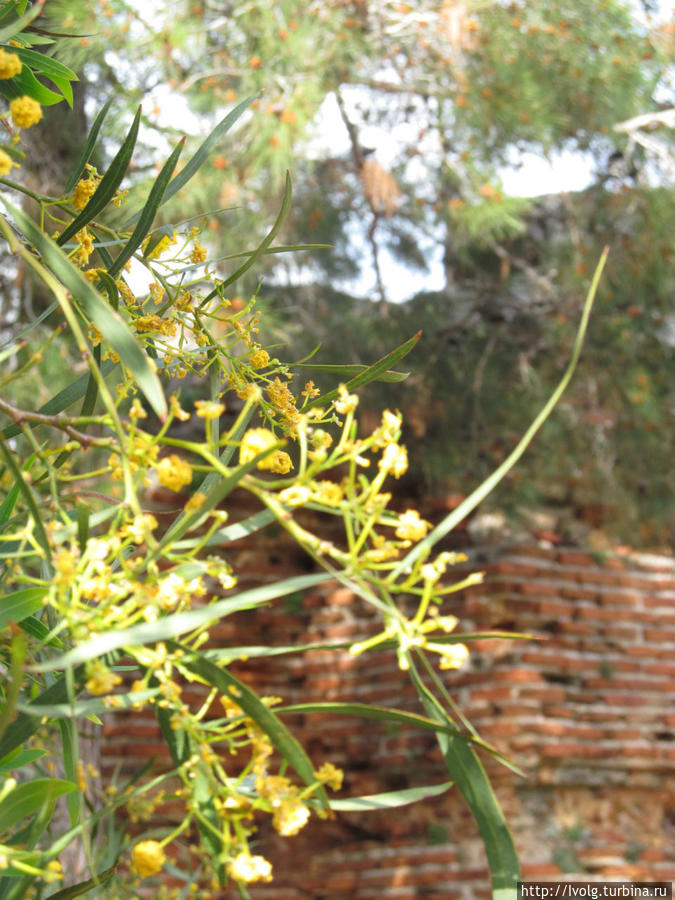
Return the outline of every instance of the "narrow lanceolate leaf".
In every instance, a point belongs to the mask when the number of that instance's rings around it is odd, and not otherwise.
[[[379,379],[412,350],[419,340],[423,332],[420,331],[392,351],[370,366],[365,367],[360,373],[346,382],[346,387],[350,391]],[[338,391],[334,390],[328,393],[315,398],[304,405],[303,411],[318,405],[324,405],[338,397]]]
[[[45,0],[39,0],[23,15],[3,27],[0,31],[0,43],[4,43],[17,35],[35,18],[41,13]]]
[[[56,85],[63,96],[72,108],[73,96],[71,82],[79,80],[75,72],[54,58],[27,48],[16,47],[14,51],[25,65],[29,66],[31,70],[47,77]]]
[[[516,900],[517,883],[521,878],[520,866],[513,839],[488,777],[476,752],[462,737],[439,703],[423,683],[415,667],[411,665],[410,674],[428,716],[436,722],[454,727],[455,731],[438,730],[436,736],[449,773],[456,787],[461,793],[475,818],[485,847],[492,884],[493,900]]]
[[[17,465],[12,451],[8,448],[2,435],[0,435],[0,454],[4,459],[12,477],[13,484],[17,485],[31,514],[33,520],[35,537],[43,552],[43,559],[51,572],[51,551],[40,511],[33,496],[30,486],[26,483],[20,470]]]
[[[0,740],[0,759],[4,757],[16,748],[21,746],[41,727],[42,717],[31,712],[19,713]],[[53,703],[66,702],[69,698],[67,679],[63,676],[39,695],[28,707],[32,710],[33,706],[47,706]],[[74,683],[75,693],[82,689],[84,684],[84,669],[74,672]]]
[[[449,781],[436,785],[430,785],[423,787],[407,789],[391,792],[330,800],[330,808],[337,811],[346,812],[391,809],[414,803],[441,795],[453,786],[453,782]]]
[[[23,750],[17,749],[0,760],[0,774],[5,774],[32,763],[46,755],[47,751],[40,749]]]
[[[49,800],[75,790],[75,785],[71,782],[59,779],[41,778],[20,784],[11,791],[0,804],[0,833],[4,833],[18,823],[41,808]]]
[[[0,526],[5,525],[12,515],[19,493],[19,485],[15,483],[10,489],[0,506]]]
[[[44,106],[49,106],[61,102],[64,98],[62,94],[56,92],[45,86],[37,79],[28,66],[24,65],[20,73],[12,78],[1,83],[1,93],[10,100],[25,95],[29,96]]]
[[[581,352],[595,296],[609,251],[609,247],[605,247],[593,276],[585,301],[570,361],[559,383],[518,444],[500,466],[430,532],[407,553],[391,573],[392,580],[407,569],[472,512],[512,469],[524,453],[557,404],[568,385],[576,368]]]
[[[279,597],[312,587],[327,580],[329,576],[325,572],[288,578],[281,582],[251,589],[201,608],[174,614],[150,623],[135,625],[123,630],[113,631],[100,635],[82,644],[60,657],[29,667],[31,671],[49,671],[66,668],[106,654],[123,647],[133,647],[168,639],[187,633],[233,613],[265,604]]]
[[[309,369],[324,372],[337,377],[344,382],[366,373],[369,367],[365,365],[343,365],[321,364],[304,364],[300,363],[295,365],[295,369]],[[382,373],[373,380],[391,383],[402,382],[408,378],[409,373],[390,370]]]
[[[105,697],[85,700],[75,700],[71,703],[59,703],[43,706],[32,704],[17,704],[17,709],[21,712],[29,712],[33,714],[55,719],[70,719],[97,714],[105,714],[113,710],[128,709],[139,703],[145,702],[156,696],[159,692],[159,688],[131,692],[124,694],[115,694],[114,707],[110,705]]]
[[[271,229],[258,247],[248,256],[247,260],[216,288],[205,297],[199,307],[205,306],[216,294],[235,282],[247,271],[251,268],[266,251],[278,233],[291,208],[292,186],[289,172],[286,176],[284,193],[279,213]]]
[[[109,881],[117,871],[118,866],[116,864],[97,874],[96,876],[56,892],[49,895],[50,900],[71,900],[88,892],[95,888],[99,888]]]
[[[227,526],[214,532],[205,543],[201,537],[172,542],[172,547],[176,550],[184,551],[199,544],[201,546],[221,545],[225,543],[233,542],[249,535],[271,523],[276,518],[271,511],[266,509],[254,514],[246,519]]]
[[[148,199],[141,212],[136,226],[129,240],[115,260],[109,270],[109,274],[113,279],[120,273],[123,267],[140,245],[150,230],[154,219],[175,168],[177,162],[185,143],[185,137],[176,146],[160,172],[151,189]]]
[[[162,420],[166,417],[167,407],[161,384],[147,356],[122,318],[101,297],[79,269],[74,266],[59,247],[21,210],[15,207],[4,198],[0,198],[12,216],[13,220],[35,249],[41,254],[43,262],[63,286],[64,291],[53,290],[61,305],[67,305],[70,301],[66,294],[66,290],[83,306],[87,315],[98,327],[108,343],[119,355],[123,363],[132,373],[156,414]],[[31,266],[40,274],[41,265],[26,249],[20,246],[18,251]]]
[[[195,174],[208,157],[221,137],[226,133],[255,99],[256,95],[252,95],[241,102],[215,127],[181,171],[170,182],[164,195],[161,205],[165,203],[179,191]],[[142,213],[138,212],[131,219],[125,222],[125,226],[133,224]]]
[[[57,241],[59,245],[63,245],[102,211],[112,199],[127,171],[132,155],[139,129],[141,111],[140,106],[126,138],[91,198],[84,208],[71,224],[62,232]]]
[[[0,629],[4,628],[11,622],[18,623],[42,608],[42,601],[47,589],[42,587],[27,588],[7,594],[0,598]]]
[[[68,194],[72,191],[83,172],[90,158],[96,143],[100,129],[111,105],[113,98],[111,97],[104,105],[95,118],[84,146],[71,174],[64,188],[64,194]]]
[[[260,729],[265,732],[273,745],[287,762],[292,766],[307,785],[315,784],[314,766],[302,747],[274,712],[261,701],[256,693],[227,670],[202,657],[197,657],[185,662],[186,668],[218,689],[220,693],[234,699],[248,717],[254,720]],[[320,789],[316,795],[324,808],[328,808],[329,804],[324,790]],[[189,649],[173,642],[168,642],[172,650],[182,649],[189,655]]]

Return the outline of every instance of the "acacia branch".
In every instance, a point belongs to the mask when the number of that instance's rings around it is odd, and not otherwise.
[[[89,446],[110,447],[113,442],[111,438],[96,438],[76,429],[72,423],[79,420],[57,415],[47,415],[20,409],[5,401],[0,398],[0,410],[8,415],[19,428],[26,424],[43,424],[65,432],[68,436],[77,441],[87,450]]]

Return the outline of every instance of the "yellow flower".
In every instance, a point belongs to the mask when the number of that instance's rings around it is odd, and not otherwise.
[[[155,517],[148,513],[135,517],[133,521],[122,529],[123,535],[131,538],[134,544],[139,545],[146,539],[148,532],[153,530],[158,527],[158,523]]]
[[[78,264],[82,266],[86,265],[87,262],[94,249],[93,237],[92,236],[85,227],[76,233],[75,238],[79,245],[77,252],[75,254],[75,258]]]
[[[181,488],[191,483],[193,475],[192,469],[188,462],[175,454],[171,454],[170,456],[162,458],[155,466],[159,483],[173,491],[180,491]]]
[[[279,494],[279,498],[284,505],[293,506],[299,506],[305,504],[311,497],[311,493],[308,488],[300,485],[294,485],[282,490]]]
[[[15,53],[9,53],[0,47],[0,79],[9,79],[20,73],[22,68],[22,64],[19,56]]]
[[[343,500],[343,491],[340,485],[328,480],[322,480],[313,485],[313,499],[320,503],[329,506],[337,506]]]
[[[157,841],[149,840],[136,844],[132,852],[132,862],[135,873],[142,878],[150,876],[159,872],[162,868],[166,860],[166,857],[162,847]]]
[[[469,651],[465,644],[460,643],[445,645],[428,643],[427,648],[438,653],[441,657],[439,667],[444,670],[453,669],[459,669],[469,659]]]
[[[95,192],[98,186],[98,180],[90,179],[80,179],[76,186],[72,202],[74,210],[78,211],[84,209],[92,196]]]
[[[0,177],[7,175],[16,164],[12,160],[8,154],[3,150],[0,149]]]
[[[326,784],[333,790],[339,790],[342,785],[344,774],[342,770],[336,767],[331,762],[325,762],[318,770],[314,772],[314,776],[322,783]]]
[[[18,127],[27,128],[39,122],[42,117],[42,109],[39,103],[28,95],[24,95],[11,101],[10,106],[10,111],[13,123]]]
[[[208,420],[219,418],[225,410],[225,405],[222,403],[211,401],[198,401],[195,402],[195,407],[197,416]]]
[[[429,523],[419,517],[419,513],[415,510],[408,510],[399,516],[397,527],[395,533],[397,537],[403,540],[417,541],[422,539],[426,534],[430,526]]]
[[[230,861],[228,865],[228,871],[231,877],[236,880],[241,882],[248,883],[259,881],[270,881],[272,878],[272,868],[270,863],[262,856],[253,856],[243,850],[235,859]]]
[[[284,451],[277,450],[272,453],[269,467],[266,460],[263,461],[267,464],[264,467],[277,474],[283,475],[288,473],[293,467],[290,456]],[[258,468],[264,468],[259,463]]]
[[[379,468],[387,473],[392,474],[397,479],[406,472],[408,466],[407,451],[405,447],[394,443],[390,443],[385,447],[381,458],[378,464]]]
[[[252,353],[249,359],[250,365],[255,368],[264,368],[269,364],[270,358],[268,352],[261,348],[259,348]]]
[[[349,393],[345,385],[341,383],[338,388],[338,399],[334,403],[334,408],[340,415],[344,415],[348,413],[353,412],[358,404],[359,400],[358,396]]]
[[[204,494],[200,492],[196,492],[186,503],[184,508],[186,513],[189,513],[201,508],[206,498]]]
[[[288,472],[292,466],[290,459],[286,453],[279,451],[271,452],[278,441],[273,432],[265,428],[256,428],[247,430],[240,445],[239,460],[240,465],[245,465],[262,452],[271,451],[257,463],[257,468],[261,470],[269,470],[282,474]]]
[[[207,257],[207,250],[199,242],[195,237],[193,249],[190,255],[190,261],[196,264],[201,263],[205,261]]]
[[[387,409],[382,414],[381,423],[380,427],[374,434],[375,439],[373,446],[378,448],[383,447],[390,443],[395,443],[400,432],[401,424],[401,415],[398,413],[393,413]]]
[[[177,243],[176,233],[175,230],[171,236],[167,235],[163,235],[156,245],[153,248],[146,256],[147,259],[154,259],[159,257],[171,246]],[[150,238],[149,235],[141,246],[144,251],[149,242]]]
[[[173,415],[181,421],[188,421],[190,418],[190,414],[185,411],[181,406],[176,395],[172,394],[170,397],[170,408]]]
[[[308,821],[310,814],[309,809],[297,799],[292,796],[284,799],[279,807],[275,811],[273,817],[273,824],[278,833],[283,836],[292,836],[298,833]]]
[[[122,678],[118,675],[110,671],[106,665],[97,660],[87,665],[87,673],[89,677],[85,685],[86,689],[91,693],[96,695],[100,695],[108,693],[116,686],[122,682]]]

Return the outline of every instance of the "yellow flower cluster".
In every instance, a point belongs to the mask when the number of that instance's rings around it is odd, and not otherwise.
[[[20,73],[22,68],[22,64],[19,56],[15,53],[7,52],[4,48],[0,48],[0,79],[8,79],[12,78]]]
[[[225,405],[222,403],[214,401],[199,401],[195,401],[195,408],[197,416],[206,420],[210,420],[219,418],[225,410]]]
[[[255,368],[264,368],[270,363],[270,357],[267,351],[261,348],[257,348],[251,355],[249,358],[250,365]]]
[[[179,491],[184,487],[191,483],[193,475],[192,469],[189,463],[174,453],[169,456],[163,457],[154,467],[157,474],[158,480],[161,485],[173,491]]]
[[[97,695],[108,694],[118,685],[122,682],[122,678],[118,675],[110,671],[108,667],[98,659],[87,664],[86,671],[89,677],[85,685],[87,690],[91,693]]]
[[[12,160],[11,158],[4,150],[0,149],[0,177],[7,175],[16,164]]]
[[[134,871],[139,877],[144,878],[158,873],[162,868],[167,859],[162,846],[159,842],[152,840],[148,840],[140,842],[134,846],[132,853],[132,863]]]
[[[228,872],[231,877],[237,881],[245,883],[250,883],[260,881],[270,881],[272,878],[272,866],[263,856],[252,856],[247,852],[241,851],[228,865]]]
[[[285,452],[274,448],[279,441],[270,429],[260,428],[247,430],[240,445],[239,459],[240,465],[244,465],[252,460],[261,453],[268,451],[267,455],[257,462],[257,468],[261,470],[267,470],[277,474],[287,474],[292,468],[292,463],[289,455]]]
[[[77,184],[74,192],[72,204],[75,211],[79,211],[85,208],[87,204],[95,192],[100,180],[92,177],[85,179],[80,179]]]
[[[167,336],[175,336],[177,329],[176,322],[165,319],[155,314],[145,316],[140,316],[135,319],[135,323],[136,327],[139,332],[152,332],[161,334]]]
[[[191,262],[197,264],[204,262],[207,257],[207,251],[195,237],[194,242],[193,249],[189,257]]]
[[[10,106],[10,112],[13,123],[16,127],[27,128],[36,124],[42,119],[42,109],[40,104],[31,97],[25,95],[11,101]]]
[[[75,254],[75,258],[79,266],[85,266],[94,249],[93,237],[86,227],[76,233],[75,238],[79,246]]]
[[[274,382],[267,387],[267,391],[271,402],[275,409],[282,414],[286,426],[292,431],[296,429],[300,419],[299,413],[295,404],[295,399],[287,385],[276,376]]]

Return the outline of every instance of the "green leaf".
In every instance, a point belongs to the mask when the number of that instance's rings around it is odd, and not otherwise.
[[[188,659],[184,664],[187,669],[218,689],[220,693],[233,699],[249,717],[253,719],[261,730],[265,732],[273,745],[298,774],[308,786],[315,783],[314,766],[302,747],[274,712],[261,701],[256,693],[227,670],[202,657]],[[319,789],[317,794],[322,806],[327,809],[329,805],[324,789]],[[192,652],[188,649],[172,641],[168,645],[174,650],[181,648],[188,654]]]
[[[77,744],[77,731],[75,722],[59,720],[58,724],[61,740],[61,751],[64,767],[64,773],[70,781],[75,782],[77,778],[77,762],[76,758]],[[69,794],[67,804],[71,828],[75,825],[79,819],[82,806],[81,792]],[[66,673],[67,680],[71,673]]]
[[[170,182],[164,195],[161,205],[167,202],[172,197],[191,179],[211,153],[218,141],[232,126],[253,101],[257,95],[252,95],[241,102],[215,127],[181,171]],[[125,226],[134,223],[141,214],[140,210],[129,220],[125,221]]]
[[[62,232],[57,241],[60,246],[65,243],[107,207],[125,175],[131,159],[139,130],[141,111],[139,107],[127,136],[103,177],[96,190],[84,208],[71,224]]]
[[[0,740],[0,758],[4,758],[9,753],[26,742],[41,727],[42,717],[26,712],[18,714],[7,731]],[[28,707],[49,705],[53,703],[65,702],[69,697],[66,678],[62,677],[39,695]],[[84,669],[74,672],[74,684],[75,694],[82,689],[84,682]]]
[[[359,375],[366,373],[369,367],[365,365],[348,365],[316,364],[305,364],[299,363],[294,366],[294,369],[308,369],[325,372],[338,377],[344,382]],[[372,380],[391,383],[401,382],[405,380],[409,377],[409,373],[389,370],[384,372]]]
[[[14,509],[19,493],[19,486],[16,482],[10,489],[0,506],[0,526],[3,526],[10,518]]]
[[[99,888],[106,883],[116,874],[118,866],[115,864],[102,872],[98,873],[96,876],[56,892],[49,895],[49,900],[71,900],[86,893],[95,888]]]
[[[350,716],[357,716],[402,725],[411,726],[436,732],[440,731],[458,733],[454,723],[444,724],[416,713],[359,703],[327,701],[323,702],[295,704],[276,708],[277,714],[303,714],[319,713]],[[460,735],[464,741],[472,740],[469,735]]]
[[[271,511],[266,509],[254,514],[248,518],[225,527],[214,532],[205,543],[202,538],[189,539],[172,542],[173,550],[184,551],[197,545],[204,546],[219,545],[232,542],[248,536],[275,520],[275,516]]]
[[[64,194],[68,194],[73,190],[93,152],[100,129],[112,103],[112,96],[104,105],[98,113],[89,132],[87,139],[76,164],[64,188]]]
[[[135,625],[120,631],[110,631],[82,644],[60,657],[29,667],[31,671],[51,671],[69,667],[106,654],[122,647],[133,647],[173,638],[201,627],[235,612],[256,607],[288,594],[315,586],[330,578],[325,572],[290,578],[280,582],[246,590],[230,598],[221,600],[204,607],[170,615],[153,622]]]
[[[140,245],[148,233],[160,205],[185,143],[185,137],[176,146],[153,184],[147,200],[141,212],[136,226],[129,240],[109,269],[109,274],[113,279],[120,273],[123,267]]]
[[[0,629],[4,628],[11,622],[18,623],[42,608],[42,599],[47,591],[47,587],[35,587],[22,589],[3,596],[0,600]]]
[[[119,314],[112,310],[96,291],[80,270],[75,267],[56,244],[21,210],[15,207],[4,198],[0,198],[12,216],[16,224],[42,257],[43,261],[70,294],[82,304],[88,317],[95,323],[110,345],[119,355],[123,363],[133,374],[140,388],[158,417],[162,420],[166,417],[167,407],[161,384],[147,356]],[[27,251],[24,259],[39,271],[39,265]],[[67,298],[56,295],[62,305],[68,302]]]
[[[370,366],[364,367],[361,372],[346,383],[347,390],[351,391],[379,379],[412,350],[419,340],[422,333],[421,331]],[[303,411],[318,405],[323,405],[337,398],[338,394],[337,389],[307,402],[303,407]]]
[[[33,780],[18,785],[7,795],[0,805],[0,834],[4,833],[28,816],[36,812],[46,803],[57,797],[75,791],[75,785],[71,782],[59,779],[42,778]]]
[[[52,637],[47,641],[50,630],[43,622],[31,615],[18,623],[19,627],[26,633],[42,642],[47,642],[49,646],[55,647],[57,649],[63,649],[63,643],[58,637]]]
[[[34,99],[43,106],[50,106],[60,102],[64,99],[63,95],[52,90],[41,84],[28,66],[24,65],[20,73],[8,80],[0,81],[0,93],[11,100],[26,95]]]
[[[528,447],[557,404],[569,383],[578,363],[594,300],[609,250],[607,246],[602,254],[594,274],[587,294],[570,361],[559,383],[515,448],[498,468],[462,502],[404,556],[389,576],[392,581],[404,571],[408,569],[424,554],[428,553],[431,548],[446,535],[483,501],[516,464]]]
[[[517,883],[521,878],[521,871],[515,846],[502,811],[490,784],[489,779],[475,750],[464,739],[452,721],[435,698],[424,685],[415,667],[411,663],[410,674],[428,716],[440,725],[445,725],[448,729],[438,729],[436,736],[450,776],[467,803],[476,821],[485,847],[492,884],[494,900],[515,900]]]
[[[227,287],[238,280],[244,273],[250,269],[267,250],[279,231],[291,208],[292,188],[290,175],[287,171],[286,176],[284,193],[279,213],[271,229],[258,247],[248,255],[247,260],[231,275],[222,282],[207,295],[200,304],[200,308],[204,307],[210,300]]]
[[[0,775],[28,765],[46,755],[47,751],[41,749],[23,750],[18,748],[0,760]]]
[[[36,3],[23,15],[11,22],[0,30],[0,43],[6,42],[18,35],[30,22],[40,14],[44,5],[44,0]],[[7,13],[13,13],[11,5],[7,3]]]
[[[396,808],[438,796],[444,793],[453,786],[453,782],[449,781],[440,784],[383,793],[347,798],[333,799],[329,801],[331,809],[342,812],[389,809]]]
[[[71,108],[73,103],[73,94],[71,82],[79,80],[77,74],[62,63],[47,55],[29,49],[17,47],[14,51],[25,65],[29,66],[31,70],[45,76],[51,80],[59,90]]]
[[[19,488],[33,519],[35,537],[43,552],[45,565],[51,572],[51,551],[39,509],[36,503],[31,489],[24,479],[22,474],[16,463],[13,452],[7,447],[4,437],[0,434],[0,452],[5,458],[6,463],[12,475],[12,480]]]
[[[105,697],[83,700],[75,700],[71,703],[58,703],[41,706],[36,704],[17,704],[17,709],[21,712],[29,712],[34,715],[38,715],[54,719],[73,719],[92,715],[107,714],[115,710],[132,708],[135,704],[148,700],[159,693],[159,688],[121,694],[115,694],[115,706],[111,707]]]

